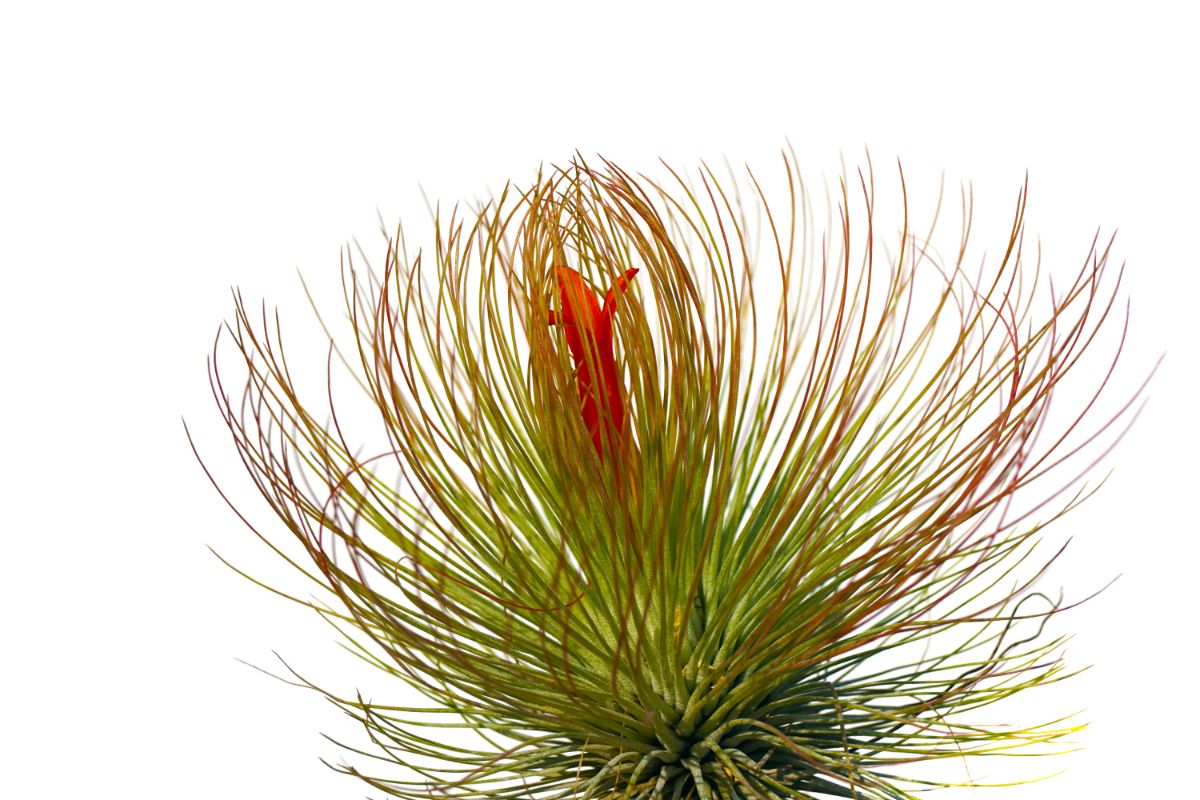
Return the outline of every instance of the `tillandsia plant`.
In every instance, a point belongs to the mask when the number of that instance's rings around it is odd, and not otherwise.
[[[412,257],[397,234],[378,273],[347,255],[343,267],[348,338],[320,354],[322,369],[352,376],[376,421],[375,441],[350,435],[337,390],[302,397],[282,348],[279,321],[236,300],[236,315],[217,337],[210,375],[215,397],[255,487],[302,548],[293,555],[267,530],[259,534],[319,588],[315,596],[285,593],[332,621],[358,656],[430,700],[428,708],[322,691],[364,726],[367,739],[339,767],[389,796],[483,798],[907,798],[932,786],[974,782],[921,771],[921,762],[1063,751],[1078,726],[1072,716],[1017,725],[991,706],[1067,676],[1061,637],[1045,624],[1068,604],[1034,586],[1062,549],[1043,546],[1045,527],[1094,491],[1085,476],[1133,418],[1135,396],[1089,424],[1125,337],[1116,302],[1120,275],[1105,277],[1111,243],[1094,240],[1080,270],[1056,285],[1023,259],[1026,189],[1021,189],[999,250],[971,264],[972,195],[966,190],[949,258],[933,248],[934,223],[912,224],[903,172],[898,170],[896,233],[879,235],[872,170],[842,178],[822,230],[793,154],[785,153],[775,202],[754,174],[720,180],[707,166],[689,176],[666,167],[658,181],[604,162],[543,171],[527,190],[508,189],[473,212],[435,217],[435,247]],[[1057,388],[1096,341],[1107,341],[1093,382],[1066,413],[1049,413]],[[219,368],[231,339],[245,381],[231,386]]]

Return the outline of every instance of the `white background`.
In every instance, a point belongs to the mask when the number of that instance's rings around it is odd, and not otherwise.
[[[425,221],[420,189],[445,202],[472,199],[580,151],[653,172],[659,155],[685,167],[703,158],[772,167],[786,136],[817,178],[869,149],[878,166],[903,158],[907,173],[929,192],[943,169],[952,182],[970,178],[1000,227],[1027,169],[1032,181],[1029,224],[1052,252],[1081,257],[1094,229],[1116,230],[1134,315],[1119,387],[1128,390],[1165,350],[1145,413],[1106,466],[1116,469],[1099,497],[1062,524],[1076,540],[1050,584],[1083,593],[1122,573],[1114,587],[1067,618],[1072,665],[1096,664],[1054,698],[1087,710],[1086,750],[1063,760],[1064,777],[1016,790],[946,792],[945,797],[1193,797],[1196,593],[1197,322],[1200,127],[1196,126],[1197,22],[1182,4],[987,4],[952,3],[723,5],[512,3],[270,4],[209,2],[186,8],[164,3],[8,3],[0,13],[1,531],[0,797],[361,798],[365,787],[319,764],[340,754],[318,731],[356,736],[331,706],[240,665],[235,657],[270,666],[272,649],[324,682],[351,690],[359,677],[320,620],[253,587],[216,562],[208,545],[269,579],[286,575],[222,504],[191,456],[180,419],[186,417],[211,464],[234,486],[239,478],[207,391],[205,357],[234,287],[278,305],[299,332],[311,323],[295,270],[327,290],[336,285],[339,249],[352,238],[381,256],[377,217]],[[1004,762],[978,769],[993,779],[1007,776]]]

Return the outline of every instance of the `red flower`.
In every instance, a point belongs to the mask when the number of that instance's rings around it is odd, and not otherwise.
[[[549,313],[549,323],[563,328],[575,368],[576,383],[581,404],[581,413],[597,452],[603,457],[602,431],[611,450],[615,452],[623,434],[625,418],[621,385],[613,350],[612,320],[618,291],[624,291],[638,269],[628,269],[610,288],[601,307],[595,294],[576,270],[566,266],[556,266],[556,276],[560,291],[560,311]]]

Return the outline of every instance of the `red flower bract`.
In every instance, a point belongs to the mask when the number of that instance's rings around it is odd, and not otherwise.
[[[621,385],[614,354],[612,321],[618,292],[623,292],[637,272],[636,268],[627,270],[606,293],[603,306],[598,302],[596,295],[574,268],[559,265],[555,272],[560,292],[560,310],[549,312],[549,324],[562,327],[575,367],[575,379],[580,400],[582,417],[597,452],[602,458],[606,439],[609,449],[615,453],[623,433],[625,416]]]

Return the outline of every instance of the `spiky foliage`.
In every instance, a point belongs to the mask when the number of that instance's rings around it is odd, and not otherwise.
[[[903,798],[940,780],[921,776],[915,762],[987,754],[1059,751],[1072,721],[1003,726],[987,706],[1065,676],[1060,637],[1041,634],[1061,604],[1032,588],[1057,549],[1033,556],[1044,527],[1091,492],[1081,476],[1129,415],[1128,403],[1097,426],[1081,424],[1096,397],[1087,393],[1066,415],[1050,415],[1051,397],[1108,320],[1119,280],[1101,285],[1109,248],[1095,246],[1065,289],[1022,266],[1024,189],[997,255],[970,266],[971,195],[964,191],[961,233],[946,259],[931,249],[933,225],[915,231],[899,172],[897,233],[878,235],[871,171],[842,181],[823,234],[793,156],[784,154],[780,198],[771,205],[752,172],[737,191],[706,167],[690,178],[667,168],[661,181],[579,162],[541,177],[525,192],[509,189],[473,214],[436,219],[436,248],[408,259],[400,237],[391,241],[382,275],[344,264],[346,311],[354,342],[333,347],[377,413],[387,444],[365,451],[324,397],[301,397],[282,352],[278,322],[238,304],[227,330],[248,376],[239,394],[213,369],[214,393],[247,470],[270,507],[312,561],[292,561],[326,592],[325,600],[295,597],[335,623],[365,660],[434,701],[425,709],[327,694],[363,725],[375,749],[357,752],[409,770],[370,777],[357,766],[340,766],[390,796],[485,798]]]

